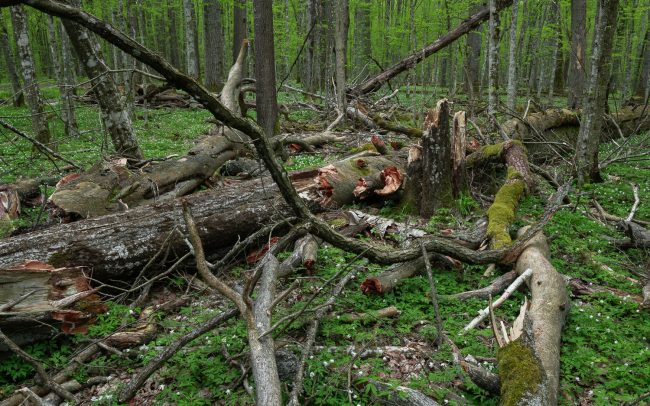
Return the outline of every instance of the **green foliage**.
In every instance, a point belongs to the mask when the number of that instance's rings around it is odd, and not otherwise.
[[[44,341],[22,347],[24,351],[41,362],[56,368],[61,368],[67,364],[69,357],[73,352],[69,343],[58,343],[54,341]],[[4,359],[0,363],[0,393],[4,392],[2,387],[9,384],[18,383],[32,376],[35,372],[31,366],[15,354],[11,354],[8,358]]]

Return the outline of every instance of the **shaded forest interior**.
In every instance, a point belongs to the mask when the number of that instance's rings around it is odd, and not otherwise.
[[[650,401],[650,19],[648,0],[460,0],[305,0],[169,0],[163,1],[0,0],[0,405],[119,404],[198,404],[574,405],[645,404]]]

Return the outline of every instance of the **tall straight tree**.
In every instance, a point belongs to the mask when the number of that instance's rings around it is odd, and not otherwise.
[[[581,106],[584,89],[585,77],[585,53],[586,8],[586,4],[585,0],[571,0],[571,48],[569,58],[569,67],[567,84],[568,86],[568,108],[575,109]]]
[[[237,59],[240,48],[244,40],[248,38],[247,8],[247,0],[233,0],[233,37],[232,52],[233,58],[232,57],[233,64]],[[244,70],[244,75],[246,75],[246,70]]]
[[[496,113],[498,101],[498,97],[497,93],[498,87],[498,64],[499,56],[498,52],[499,32],[499,16],[497,11],[496,0],[489,0],[490,15],[489,20],[488,55],[488,114],[491,120],[496,120]]]
[[[102,118],[103,124],[110,137],[117,154],[128,158],[141,159],[143,155],[135,136],[129,114],[121,99],[119,90],[109,73],[110,69],[105,64],[99,47],[94,38],[86,29],[66,19],[62,19],[67,34],[82,64],[86,74],[91,80],[92,88],[102,112]],[[74,6],[78,6],[77,0],[72,0]]]
[[[636,86],[636,95],[647,100],[650,94],[650,9],[649,7],[645,35],[641,49],[641,65],[640,65],[638,78]]]
[[[203,21],[204,31],[205,77],[205,85],[208,89],[213,91],[220,90],[224,76],[223,65],[224,48],[221,4],[219,0],[204,0],[204,17]]]
[[[186,69],[187,73],[190,77],[197,78],[199,77],[199,67],[198,56],[196,51],[198,47],[197,43],[196,26],[196,19],[193,0],[183,0],[183,6],[185,26]]]
[[[598,6],[592,51],[589,84],[584,96],[582,120],[578,136],[576,155],[576,167],[578,175],[578,184],[582,185],[589,181],[601,181],[598,160],[598,150],[605,106],[607,102],[607,89],[611,71],[611,60],[618,10],[619,0],[598,0]]]
[[[480,26],[468,33],[466,41],[465,74],[466,78],[465,83],[465,89],[470,99],[470,109],[473,110],[475,100],[480,92],[480,70],[482,26]],[[469,16],[475,14],[481,7],[481,5],[474,3],[469,10]],[[470,110],[470,115],[473,113]]]
[[[61,45],[57,44],[57,32],[54,20],[52,16],[48,14],[47,19],[47,24],[48,34],[50,38],[49,45],[58,86],[60,91],[61,105],[61,114],[64,124],[64,131],[66,135],[76,137],[79,135],[72,97],[71,84],[67,82],[63,68],[63,60],[62,56],[63,44],[62,44],[65,39],[63,35],[59,35],[60,39]],[[59,30],[58,34],[62,34],[62,30]]]
[[[31,113],[32,127],[38,141],[45,145],[50,144],[51,140],[51,135],[44,109],[44,103],[40,94],[40,88],[36,79],[34,61],[30,44],[30,40],[28,32],[27,17],[22,5],[11,7],[10,13],[11,13],[14,35],[17,46],[24,86],[24,90],[27,102]],[[33,151],[37,151],[36,147]]]
[[[278,112],[276,88],[273,18],[272,0],[254,0],[254,28],[255,40],[254,47],[255,65],[257,120],[260,125],[265,131],[266,135],[270,137],[275,133]]]
[[[168,0],[167,3],[168,30],[169,50],[169,55],[170,61],[173,66],[177,68],[181,68],[181,59],[178,41],[177,24],[176,10],[175,9],[173,0]]]
[[[516,85],[516,63],[517,35],[518,0],[513,0],[511,11],[512,15],[509,36],[509,52],[508,73],[507,96],[507,105],[509,109],[514,110],[515,108],[516,94],[517,83]]]
[[[12,49],[9,43],[8,33],[4,23],[4,9],[0,9],[0,48],[2,51],[12,88],[12,102],[15,107],[20,107],[24,105],[24,94],[22,90],[22,86],[18,75]]]
[[[346,107],[346,73],[347,51],[347,45],[349,26],[349,9],[348,0],[336,0],[335,17],[335,54],[336,59],[335,64],[336,68],[336,94],[337,108],[341,114],[345,117]]]

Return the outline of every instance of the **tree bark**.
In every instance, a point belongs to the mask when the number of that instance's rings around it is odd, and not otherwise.
[[[79,133],[74,108],[72,97],[71,84],[66,80],[66,76],[64,71],[63,60],[61,53],[58,48],[55,40],[57,36],[55,28],[55,23],[52,16],[48,16],[47,22],[48,34],[50,38],[49,46],[60,94],[61,102],[61,113],[64,124],[64,131],[67,136],[78,137]],[[67,40],[63,34],[63,30],[58,30],[61,43],[61,51],[64,47],[63,42]]]
[[[194,8],[194,4],[192,0],[183,0],[183,7],[185,27],[185,41],[186,63],[186,68],[188,76],[198,79],[200,75],[199,70],[198,56],[196,52],[198,46],[196,42],[196,17]]]
[[[244,40],[248,39],[247,6],[247,0],[233,0],[233,31],[234,29],[232,49],[233,57],[233,64],[236,61],[239,54],[239,49]],[[246,67],[244,67],[244,72],[246,72]]]
[[[175,230],[182,221],[181,203],[177,198],[171,201],[127,210],[128,211],[51,227],[45,230],[21,235],[0,241],[0,268],[20,263],[27,259],[42,261],[57,267],[72,265],[77,266],[86,266],[93,270],[93,277],[103,281],[123,278],[141,269],[164,245],[164,241],[169,237],[170,252],[187,252],[182,233]],[[263,224],[275,218],[279,220],[289,214],[287,206],[282,200],[275,185],[267,179],[260,179],[222,188],[217,191],[206,191],[184,198],[191,206],[208,254],[214,254],[229,247],[237,241],[256,231]]]
[[[32,126],[36,140],[49,147],[55,149],[51,142],[51,136],[44,108],[44,103],[40,94],[40,87],[37,80],[28,31],[27,17],[22,5],[11,7],[10,11],[13,25],[15,41],[17,45],[24,85],[24,91],[31,114]],[[39,151],[34,147],[33,152]]]
[[[169,49],[169,59],[172,65],[176,68],[182,68],[181,59],[178,42],[177,23],[176,13],[175,6],[172,0],[168,0],[167,3],[168,30]]]
[[[98,47],[89,32],[84,28],[64,18],[63,23],[67,34],[93,86],[93,90],[102,112],[102,119],[105,129],[109,134],[117,154],[129,158],[142,159],[143,155],[134,133],[130,117],[120,97],[120,93],[103,59]]]
[[[470,105],[473,105],[476,98],[480,93],[480,86],[479,67],[481,51],[481,34],[479,30],[482,27],[478,27],[467,34],[467,41],[465,63],[466,79],[465,84],[466,91],[470,99]],[[470,12],[470,16],[480,10],[480,6],[476,5],[472,5]],[[471,110],[469,115],[473,115]]]
[[[600,173],[598,165],[598,150],[605,106],[607,102],[607,88],[611,71],[611,58],[618,11],[619,0],[599,0],[591,63],[591,72],[587,91],[584,96],[584,108],[577,145],[576,158],[576,164],[579,186],[589,181],[600,181]]]
[[[460,37],[479,26],[489,18],[489,9],[485,7],[463,22],[453,30],[439,38],[437,40],[400,61],[394,65],[362,83],[348,90],[348,93],[354,96],[358,96],[374,92],[384,85],[388,81],[399,74],[412,68],[421,61],[452,43]],[[497,1],[496,8],[497,12],[511,4],[512,0]]]
[[[489,0],[489,25],[488,48],[488,52],[487,56],[488,62],[488,107],[487,111],[488,115],[491,120],[496,120],[496,114],[498,102],[498,88],[499,54],[498,50],[500,37],[499,30],[500,21],[497,9],[497,0]],[[496,123],[493,123],[494,128]]]
[[[274,39],[273,17],[272,0],[254,0],[254,19],[255,41],[254,47],[255,59],[256,97],[256,102],[257,120],[259,124],[264,130],[267,137],[271,137],[275,134],[278,117],[277,93],[276,89]]]
[[[640,65],[638,79],[636,87],[636,95],[647,100],[650,93],[650,11],[649,9],[646,25],[647,26],[642,48],[641,57],[642,59]]]
[[[0,18],[0,44],[7,69],[12,88],[12,102],[15,107],[20,107],[24,105],[24,95],[18,74],[16,70],[16,66],[11,46],[9,44],[8,33],[4,21],[4,13],[1,9]]]
[[[517,30],[518,4],[518,0],[513,0],[511,11],[512,11],[510,30],[509,45],[508,75],[507,96],[507,105],[510,110],[515,110],[516,100],[516,93],[517,85],[516,81],[517,77],[516,72],[516,66]]]
[[[205,85],[209,90],[214,91],[220,90],[223,85],[224,71],[223,63],[224,49],[222,14],[221,4],[219,0],[204,0],[204,36],[205,70]]]
[[[337,0],[336,8],[335,15],[336,13],[335,24],[336,28],[335,39],[336,71],[336,103],[339,114],[346,111],[346,96],[345,92],[346,86],[347,45],[349,25],[349,9],[348,0]]]

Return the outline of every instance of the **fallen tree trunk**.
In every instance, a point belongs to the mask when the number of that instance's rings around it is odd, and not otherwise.
[[[517,261],[515,269],[520,275],[528,269],[534,270],[527,282],[532,298],[524,320],[523,332],[520,337],[500,349],[497,355],[501,385],[502,405],[526,405],[531,404],[556,405],[559,387],[561,334],[570,305],[565,282],[563,278],[550,263],[550,252],[544,235],[539,233],[529,241]],[[525,232],[525,228],[519,231],[521,235]]]
[[[57,267],[72,266],[85,266],[92,270],[93,277],[100,280],[121,279],[126,275],[138,270],[162,248],[167,237],[172,252],[186,252],[187,248],[180,232],[180,201],[176,200],[140,207],[123,212],[52,227],[44,230],[21,235],[0,241],[0,268],[23,262],[27,259],[42,261]],[[263,224],[289,215],[288,207],[281,198],[275,185],[268,178],[239,183],[213,191],[197,193],[185,198],[193,208],[201,235],[209,255],[228,248],[238,240],[254,232]]]
[[[453,30],[447,33],[422,49],[415,52],[394,65],[362,83],[346,91],[349,95],[356,97],[377,91],[385,83],[404,71],[414,68],[417,64],[426,58],[449,45],[465,34],[479,26],[489,18],[489,7],[483,7],[480,11],[470,17]],[[512,0],[503,0],[497,2],[497,12],[512,4]]]

